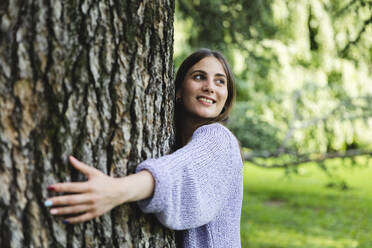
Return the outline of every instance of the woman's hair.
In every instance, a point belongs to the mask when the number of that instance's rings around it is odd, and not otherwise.
[[[220,114],[216,117],[208,120],[204,123],[199,126],[211,123],[227,121],[229,115],[232,109],[233,103],[235,99],[236,94],[235,89],[235,84],[233,74],[224,56],[220,52],[211,50],[204,48],[196,51],[187,57],[183,62],[179,68],[176,75],[175,84],[175,93],[181,88],[184,81],[186,75],[190,68],[200,61],[204,58],[209,57],[214,57],[222,64],[227,78],[227,82],[228,96],[226,100],[225,104]],[[175,117],[176,139],[176,145],[178,149],[180,147],[184,144],[181,144],[181,132],[182,125],[185,115],[185,110],[182,102],[175,101]]]

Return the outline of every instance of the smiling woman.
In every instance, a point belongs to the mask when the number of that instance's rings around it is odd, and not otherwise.
[[[175,115],[176,135],[177,147],[181,147],[187,143],[193,132],[198,127],[204,124],[216,122],[226,121],[231,110],[235,96],[235,85],[232,71],[223,55],[216,51],[212,51],[208,49],[201,49],[188,57],[181,65],[177,73],[175,82],[176,86],[176,102]]]
[[[219,122],[226,120],[231,109],[234,98],[234,84],[231,72],[226,61],[220,53],[206,49],[201,49],[188,57],[181,66],[176,77],[176,130],[179,149],[173,153],[156,159],[148,159],[139,164],[135,174],[120,178],[112,178],[70,156],[70,163],[89,178],[87,182],[62,183],[49,186],[50,191],[74,193],[48,199],[45,203],[52,215],[79,214],[74,217],[67,218],[64,223],[76,223],[86,221],[101,215],[109,211],[114,207],[127,202],[137,201],[142,211],[146,213],[153,213],[164,226],[177,231],[177,240],[180,247],[209,248],[241,247],[240,240],[240,218],[243,192],[242,171],[243,166],[238,143],[233,134]]]

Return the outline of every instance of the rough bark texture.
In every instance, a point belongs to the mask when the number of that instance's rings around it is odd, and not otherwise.
[[[133,172],[138,163],[148,157],[157,157],[170,151],[173,142],[172,115],[173,108],[172,61],[174,1],[170,0],[153,1],[121,0],[96,1],[90,0],[82,1],[2,0],[0,6],[0,247],[175,247],[173,232],[165,229],[151,216],[144,216],[135,203],[123,205],[103,216],[83,224],[65,226],[59,217],[52,217],[42,203],[48,197],[47,186],[55,182],[85,179],[67,163],[67,156],[72,153],[78,158],[112,176],[122,176]]]

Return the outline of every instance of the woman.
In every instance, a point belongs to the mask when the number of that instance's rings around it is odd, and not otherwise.
[[[232,74],[226,61],[220,53],[206,49],[202,49],[190,55],[181,65],[176,76],[176,102],[175,117],[177,150],[173,153],[156,159],[149,159],[139,164],[135,174],[120,178],[112,178],[70,156],[69,160],[72,165],[88,177],[88,182],[61,183],[52,185],[47,189],[59,192],[70,192],[76,194],[53,197],[44,202],[46,206],[52,207],[49,212],[53,215],[78,214],[77,216],[66,219],[64,223],[76,223],[86,221],[101,215],[122,203],[137,201],[143,212],[148,213],[154,213],[163,225],[174,230],[180,230],[183,247],[235,247],[240,247],[240,218],[242,199],[242,163],[238,144],[232,133],[218,122],[226,120],[231,109],[234,98],[234,83]]]

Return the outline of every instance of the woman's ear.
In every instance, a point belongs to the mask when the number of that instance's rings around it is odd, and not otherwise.
[[[182,96],[182,92],[181,89],[178,89],[176,92],[176,99],[179,98],[183,97]]]

